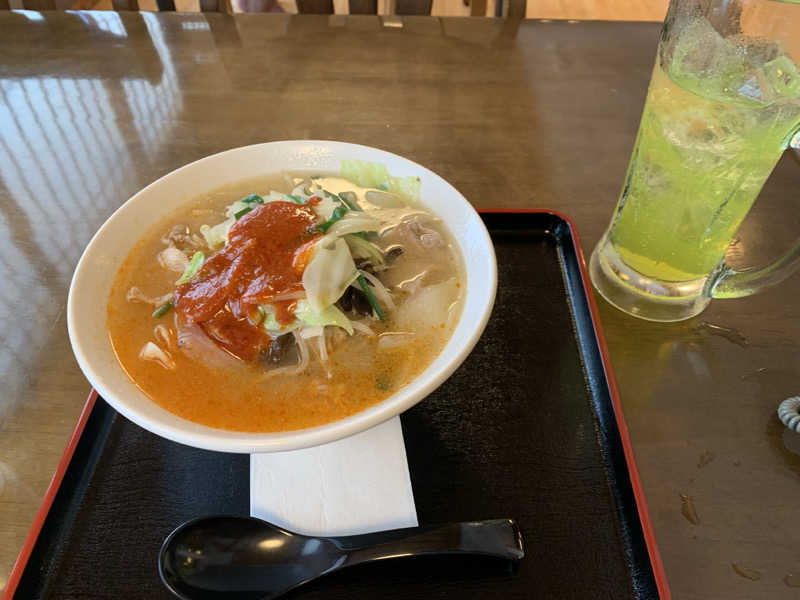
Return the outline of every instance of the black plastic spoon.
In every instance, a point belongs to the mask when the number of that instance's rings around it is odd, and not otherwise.
[[[332,538],[304,536],[287,531],[259,519],[247,517],[215,516],[189,521],[172,532],[164,541],[159,557],[159,572],[163,582],[178,597],[187,600],[218,599],[253,600],[274,598],[306,582],[344,567],[375,560],[432,554],[474,554],[519,561],[524,555],[524,542],[520,531],[514,520],[502,519],[409,528],[359,535]]]

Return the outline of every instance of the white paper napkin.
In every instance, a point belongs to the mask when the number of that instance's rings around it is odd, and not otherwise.
[[[318,447],[280,453],[254,454],[250,456],[250,514],[300,534],[330,536],[349,535],[414,526],[418,524],[406,456],[400,419],[396,417],[363,433]]]

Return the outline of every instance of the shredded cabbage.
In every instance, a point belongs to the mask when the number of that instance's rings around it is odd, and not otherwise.
[[[352,335],[354,330],[351,322],[345,314],[333,304],[320,311],[315,311],[306,300],[299,300],[294,311],[294,319],[288,324],[281,326],[276,322],[274,307],[270,304],[259,305],[259,309],[264,316],[261,325],[269,334],[275,336],[299,329],[305,330],[310,327],[338,326],[345,330]]]
[[[351,335],[355,332],[351,322],[348,318],[340,309],[333,305],[328,306],[321,311],[315,311],[307,301],[299,301],[294,315],[306,326],[323,326],[334,325],[346,330]]]
[[[341,164],[341,176],[362,187],[369,187],[379,189],[404,196],[414,201],[419,200],[420,186],[420,180],[414,176],[398,177],[390,176],[384,164],[360,160],[343,160]]]
[[[380,188],[381,184],[385,184],[390,177],[387,169],[384,164],[361,160],[342,160],[341,165],[341,176],[362,187]]]
[[[249,208],[253,207],[249,204],[245,203],[240,200],[238,200],[227,206],[225,215],[227,219],[235,219],[235,215],[243,210]]]
[[[407,197],[413,201],[418,201],[420,196],[420,189],[421,183],[418,177],[414,176],[406,176],[404,177],[390,177],[387,187],[387,191],[396,194]]]
[[[306,194],[306,190],[310,187],[305,183],[301,183],[296,186],[292,189],[291,195],[299,196],[303,198],[303,199],[307,199],[311,194]],[[316,184],[314,184],[317,188]]]
[[[294,202],[294,200],[287,194],[271,190],[269,194],[263,196],[265,203],[277,201],[285,201]]]
[[[228,233],[230,228],[236,219],[232,217],[214,226],[203,225],[200,227],[200,231],[210,249],[214,250],[225,245],[227,242]]]
[[[270,304],[259,304],[259,309],[263,316],[263,319],[260,324],[270,335],[274,337],[297,329],[301,327],[302,323],[296,318],[288,324],[282,325],[278,323],[275,317],[275,308]]]
[[[341,204],[328,196],[321,196],[321,201],[312,207],[313,210],[320,219],[327,220],[333,215],[333,211]]]
[[[321,240],[315,244],[311,257],[303,273],[302,281],[309,303],[315,311],[320,312],[337,301],[348,287],[355,279],[357,275],[355,264],[347,243],[341,237],[330,243],[325,243]]]
[[[368,261],[376,266],[383,265],[384,261],[383,253],[377,245],[361,237],[351,234],[347,234],[344,238],[348,245],[351,253],[354,258]]]
[[[349,319],[335,304],[358,276],[354,259],[366,261],[377,267],[384,266],[384,256],[380,248],[366,237],[366,232],[377,232],[408,214],[408,210],[397,207],[405,200],[417,201],[421,182],[417,177],[392,177],[384,164],[355,160],[344,160],[341,165],[341,175],[358,186],[373,188],[366,200],[378,208],[364,212],[353,200],[345,201],[333,194],[327,193],[315,180],[299,182],[289,195],[273,190],[259,197],[265,202],[286,201],[303,204],[313,197],[321,198],[312,207],[321,224],[332,220],[321,238],[315,244],[302,276],[306,299],[298,300],[292,322],[282,326],[275,320],[275,309],[270,303],[258,306],[262,316],[261,326],[272,336],[298,330],[307,333],[314,328],[337,325],[353,335],[354,328]],[[254,200],[247,196],[226,207],[226,220],[213,226],[203,225],[200,230],[210,249],[215,250],[225,245],[236,214],[253,206]],[[391,299],[379,281],[377,287],[370,276],[373,291],[382,298],[384,306],[392,307]]]
[[[343,217],[331,225],[326,232],[328,239],[340,237],[349,234],[364,232],[378,232],[381,222],[371,216],[366,212],[361,212],[347,211]]]
[[[365,193],[365,199],[372,204],[381,208],[401,208],[405,206],[406,201],[397,194],[382,191],[370,190]]]

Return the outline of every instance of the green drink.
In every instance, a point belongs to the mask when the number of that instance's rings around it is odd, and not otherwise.
[[[788,142],[787,132],[800,122],[800,76],[794,63],[777,47],[737,46],[721,38],[701,16],[683,28],[664,69],[660,60],[655,66],[635,146],[618,209],[619,213],[611,238],[624,263],[646,276],[667,281],[685,281],[705,277],[720,262],[730,241]],[[691,65],[690,49],[710,39],[718,43],[714,75],[699,70],[707,65]]]
[[[601,293],[620,309],[656,320],[678,320],[700,312],[708,300],[707,282],[711,273],[719,267],[730,242],[769,175],[800,125],[800,71],[778,41],[738,34],[723,36],[698,13],[675,16],[665,27],[625,182],[611,225],[592,258],[592,278]],[[626,293],[650,296],[642,301],[620,301],[618,291],[610,289],[609,281]]]

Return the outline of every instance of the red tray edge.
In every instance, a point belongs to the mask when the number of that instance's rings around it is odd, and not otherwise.
[[[608,383],[611,399],[627,465],[642,528],[660,599],[671,600],[671,595],[653,529],[624,415],[609,356],[587,270],[584,256],[576,226],[570,217],[556,210],[540,208],[478,208],[478,213],[547,213],[555,215],[565,221],[569,227],[574,240],[582,282],[585,290],[592,319],[593,329],[599,345],[604,372]],[[50,482],[10,574],[1,600],[11,600],[59,487],[98,395],[93,388],[89,395]]]
[[[11,571],[3,592],[2,600],[12,600],[22,574],[63,479],[66,470],[71,460],[86,423],[98,396],[95,390],[91,389],[77,422],[69,438],[61,457],[30,527],[21,549]]]

